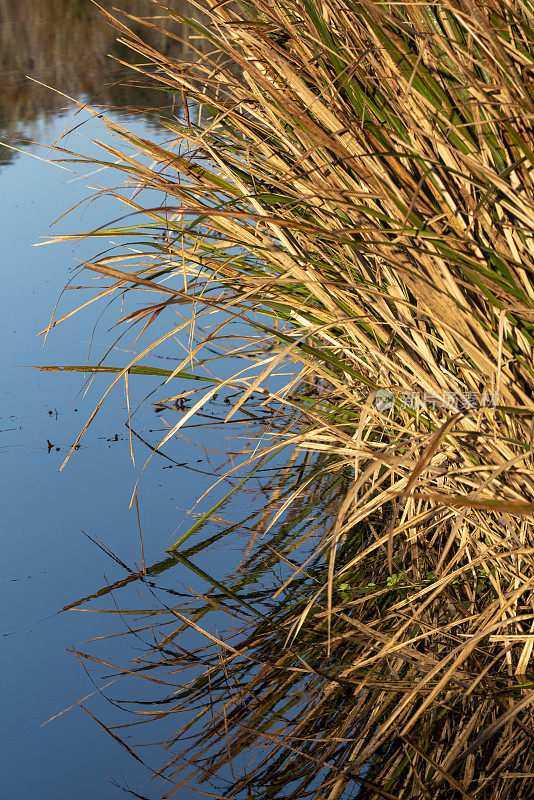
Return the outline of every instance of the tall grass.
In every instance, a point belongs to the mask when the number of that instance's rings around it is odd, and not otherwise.
[[[121,39],[139,56],[138,74],[182,98],[183,116],[161,115],[170,145],[156,145],[109,121],[109,128],[138,153],[128,158],[108,146],[110,165],[116,157],[127,180],[120,195],[133,216],[87,235],[133,242],[139,258],[132,263],[128,249],[85,265],[88,270],[112,279],[100,297],[115,293],[144,304],[122,317],[147,341],[134,359],[115,369],[114,384],[136,374],[161,342],[146,339],[153,320],[167,320],[167,337],[194,328],[212,313],[219,326],[203,340],[206,347],[226,336],[234,375],[218,379],[181,415],[161,446],[227,385],[240,394],[228,408],[228,421],[259,392],[275,419],[243,457],[249,471],[289,459],[272,484],[270,499],[254,523],[240,570],[231,583],[203,575],[213,586],[206,595],[151,617],[154,638],[152,667],[158,674],[191,668],[191,679],[173,685],[150,710],[150,720],[195,709],[197,719],[169,741],[166,797],[206,783],[206,796],[266,798],[525,798],[534,796],[533,544],[534,336],[534,6],[520,0],[380,3],[373,0],[251,0],[237,3],[202,3],[210,22],[189,26],[213,46],[207,55],[193,48],[187,62],[167,57],[116,20]],[[211,543],[197,540],[208,513],[171,549],[178,560],[195,570],[194,553]],[[168,377],[164,398],[176,399],[176,376],[200,375],[201,342]],[[254,348],[233,346],[234,325],[246,322],[257,332]],[[180,637],[188,628],[205,634],[205,645],[193,653],[180,650]],[[210,625],[208,611],[214,607],[230,617],[226,635]],[[132,189],[156,189],[165,200],[154,206]],[[156,1],[153,13],[185,21]],[[149,676],[145,655],[131,668]],[[180,750],[180,737],[197,732]],[[286,381],[271,375],[291,371]]]

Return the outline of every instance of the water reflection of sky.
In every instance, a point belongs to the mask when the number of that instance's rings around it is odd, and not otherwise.
[[[51,617],[60,607],[125,574],[82,534],[99,537],[129,565],[141,563],[136,514],[127,510],[133,485],[149,452],[136,440],[137,467],[130,462],[123,383],[112,392],[63,472],[57,470],[108,382],[109,376],[97,376],[87,396],[80,395],[84,377],[67,373],[40,373],[27,365],[84,363],[96,313],[90,308],[51,331],[45,349],[35,334],[46,326],[60,290],[70,277],[69,268],[95,254],[95,242],[32,247],[49,229],[50,222],[85,196],[87,181],[31,156],[46,156],[41,148],[28,147],[25,154],[0,169],[0,224],[2,228],[2,273],[4,304],[1,320],[3,390],[0,408],[0,449],[2,460],[3,579],[1,589],[2,623],[4,787],[15,797],[101,799],[119,796],[108,778],[123,779],[149,797],[158,795],[145,785],[146,773],[77,707],[42,727],[45,721],[96,689],[65,649],[89,638],[124,629],[117,619],[77,611]],[[162,559],[165,548],[177,537],[175,530],[201,491],[210,485],[219,457],[188,442],[196,438],[208,451],[223,448],[230,431],[220,431],[211,427],[209,441],[189,429],[166,450],[171,457],[200,471],[176,467],[155,455],[147,469],[139,491],[146,564]],[[64,218],[53,230],[65,233],[91,229],[121,213],[110,200],[101,200]],[[135,429],[154,445],[165,430],[162,415],[148,409],[137,416]],[[88,140],[104,134],[99,120],[90,119],[65,141],[68,148],[94,151]],[[46,142],[54,141],[65,128],[66,117],[48,115],[40,130]],[[158,383],[154,378],[131,379],[132,407]],[[95,331],[92,361],[97,361],[110,341],[103,324]],[[98,693],[88,705],[109,724],[114,711]],[[180,566],[166,582],[176,588],[193,583]],[[110,639],[99,655],[111,661],[121,646]],[[71,292],[62,301],[65,310],[77,303]],[[136,734],[125,732],[125,742],[132,744]],[[99,183],[112,180],[105,173],[97,175]],[[217,556],[219,576],[226,556]],[[176,347],[168,346],[168,357],[176,357]],[[147,124],[136,122],[142,133]],[[125,364],[122,352],[116,363]]]
[[[66,647],[126,629],[118,618],[77,611],[54,616],[63,606],[125,576],[125,572],[81,533],[99,538],[133,569],[141,563],[137,517],[127,506],[140,469],[150,452],[141,439],[155,447],[177,415],[146,407],[134,419],[136,467],[131,464],[123,382],[112,391],[63,472],[59,467],[110,380],[108,375],[96,376],[86,396],[81,374],[37,372],[32,364],[83,364],[92,341],[91,363],[97,363],[113,340],[107,330],[116,320],[116,307],[108,308],[93,331],[98,306],[91,306],[51,331],[44,349],[36,333],[46,327],[62,287],[73,277],[73,267],[104,248],[97,242],[31,247],[50,233],[72,233],[92,229],[120,216],[125,210],[107,198],[80,206],[50,230],[53,220],[87,196],[89,186],[112,185],[117,178],[99,171],[88,179],[45,162],[51,152],[26,140],[51,144],[63,134],[73,115],[66,100],[24,77],[28,75],[84,99],[99,93],[97,102],[119,106],[167,104],[168,97],[133,88],[105,87],[119,75],[105,54],[125,55],[112,43],[115,35],[87,0],[22,0],[0,4],[0,138],[20,148],[20,153],[0,146],[0,216],[3,296],[0,361],[3,391],[0,397],[0,424],[2,555],[0,645],[2,649],[2,759],[5,794],[15,798],[109,800],[124,795],[110,783],[110,777],[150,798],[160,796],[145,771],[77,706],[43,727],[47,720],[93,692],[87,707],[108,724],[125,721],[96,689],[107,683],[113,668],[93,668],[94,686]],[[210,486],[221,459],[217,451],[236,448],[236,427],[221,428],[215,419],[229,409],[219,401],[206,412],[213,415],[204,431],[189,426],[164,449],[174,462],[153,455],[139,486],[140,512],[147,565],[165,558],[165,549],[180,536],[195,517],[186,516],[198,496]],[[75,118],[76,131],[63,137],[61,146],[77,152],[103,156],[90,140],[106,135],[103,124],[86,113]],[[195,558],[197,565],[222,577],[236,562],[245,534],[241,531],[217,553],[208,551]],[[182,592],[185,586],[206,587],[180,565],[160,578],[159,584]],[[173,369],[187,339],[187,332],[161,349],[151,364]],[[162,136],[149,113],[140,118],[124,112],[113,117],[149,137]],[[129,645],[110,638],[93,652],[109,661],[127,662]],[[155,378],[130,378],[131,408],[160,383]],[[231,522],[248,515],[247,498],[221,510],[221,516]],[[147,10],[145,0],[103,0],[104,7],[119,6],[135,13]],[[139,585],[131,584],[117,597],[125,606],[144,607],[138,598]],[[64,294],[59,309],[67,313],[89,294],[84,290]],[[146,688],[131,681],[110,696],[145,697]],[[143,759],[159,768],[163,760],[160,748],[143,748]],[[223,484],[193,512],[204,511],[231,488]],[[127,745],[147,741],[135,728],[121,732]],[[124,366],[127,356],[120,348],[110,355],[106,363]],[[92,606],[114,608],[108,596]],[[207,528],[189,541],[190,545],[212,531]],[[126,337],[116,346],[127,350],[132,346]],[[163,44],[160,34],[151,33],[155,46]],[[86,272],[73,285],[91,282]],[[181,0],[170,3],[183,8]]]

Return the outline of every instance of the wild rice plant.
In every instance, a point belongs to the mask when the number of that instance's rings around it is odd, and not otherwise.
[[[184,112],[161,115],[170,145],[156,145],[109,121],[109,129],[135,149],[137,158],[105,146],[126,180],[120,196],[133,213],[122,224],[87,233],[104,239],[124,237],[139,255],[133,263],[128,249],[84,265],[112,282],[97,295],[146,299],[122,319],[145,335],[154,320],[167,320],[168,332],[121,367],[94,366],[115,373],[114,383],[151,368],[142,365],[162,342],[213,314],[220,325],[202,344],[227,336],[233,375],[213,382],[169,432],[161,447],[225,385],[240,393],[228,410],[227,421],[259,391],[276,418],[243,460],[250,472],[284,451],[293,470],[282,469],[255,527],[240,570],[231,583],[204,575],[213,588],[185,605],[161,606],[160,620],[151,616],[154,658],[127,667],[170,676],[150,720],[195,709],[196,718],[171,739],[164,796],[182,796],[186,786],[211,797],[254,798],[525,798],[534,796],[534,622],[533,571],[534,415],[534,5],[522,0],[446,0],[386,3],[369,0],[253,0],[225,3],[207,1],[201,6],[209,21],[189,25],[213,50],[202,54],[192,38],[187,62],[165,56],[116,19],[121,38],[139,56],[139,78],[177,96]],[[189,376],[197,376],[202,342],[168,376],[165,399]],[[174,557],[195,570],[194,554],[211,540],[190,545],[209,513],[173,546]],[[257,331],[255,348],[232,346],[236,321]],[[186,19],[154,1],[155,25],[165,28]],[[208,638],[195,652],[180,649],[180,635],[191,628]],[[229,616],[227,634],[209,625],[208,610],[215,608]],[[165,200],[154,206],[133,190],[156,190]],[[292,378],[268,382],[273,373],[291,369]],[[174,673],[189,668],[192,677],[181,682]],[[194,740],[179,749],[187,730]]]

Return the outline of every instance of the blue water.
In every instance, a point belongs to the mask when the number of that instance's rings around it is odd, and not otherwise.
[[[114,178],[102,172],[88,180],[38,159],[52,156],[44,148],[24,145],[22,153],[0,167],[0,212],[3,302],[0,320],[2,390],[0,405],[2,559],[0,644],[2,651],[2,782],[6,796],[19,799],[62,800],[107,800],[125,795],[112,782],[133,787],[146,797],[158,797],[157,785],[147,784],[148,774],[77,705],[63,714],[59,713],[93,692],[86,705],[108,725],[117,713],[97,690],[114,670],[89,664],[94,684],[68,649],[94,637],[125,630],[120,618],[76,611],[55,615],[63,606],[126,574],[81,532],[100,539],[132,568],[142,563],[137,518],[127,507],[141,467],[150,452],[139,441],[135,441],[136,466],[130,459],[123,383],[111,393],[63,472],[60,465],[108,383],[109,376],[98,376],[83,397],[84,378],[79,374],[38,372],[31,365],[85,363],[96,316],[94,305],[51,331],[46,344],[35,335],[46,326],[59,294],[77,264],[102,249],[93,241],[32,247],[49,234],[87,231],[116,217],[122,211],[108,198],[78,209],[49,230],[53,220],[87,195],[91,180],[110,185]],[[177,467],[154,455],[142,478],[138,492],[146,564],[165,558],[165,549],[182,533],[184,516],[200,492],[209,486],[219,458],[180,438],[165,451],[189,468]],[[89,139],[106,135],[101,122],[85,115],[83,125],[63,140],[64,146],[86,153],[96,152]],[[28,135],[47,143],[55,142],[68,124],[69,114],[53,113],[37,120]],[[137,415],[134,428],[155,446],[165,431],[166,416],[148,407]],[[121,640],[109,639],[98,649],[79,645],[107,660],[125,660]],[[183,431],[210,449],[224,448],[229,432],[210,428],[209,439],[192,431]],[[111,341],[106,322],[94,331],[91,361],[97,362]],[[154,378],[131,378],[132,406],[159,383]],[[167,581],[177,590],[193,583],[180,566]],[[71,310],[85,294],[70,291],[61,301],[61,310]],[[145,760],[159,767],[162,759],[157,747],[143,750]],[[159,352],[174,360],[181,352],[175,342]],[[122,735],[130,746],[144,739],[135,729]],[[131,123],[143,134],[159,135],[140,119]],[[126,355],[118,351],[115,363],[124,365]],[[224,571],[225,555],[217,563],[219,577]],[[166,368],[177,363],[173,360],[160,362]],[[91,279],[86,274],[74,284]]]

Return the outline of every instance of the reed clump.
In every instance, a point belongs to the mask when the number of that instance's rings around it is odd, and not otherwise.
[[[471,798],[534,797],[534,603],[533,588],[534,421],[534,5],[520,0],[440,0],[430,3],[384,3],[373,0],[252,0],[228,4],[202,3],[210,22],[189,24],[213,49],[181,61],[167,57],[117,21],[120,37],[139,57],[138,73],[181,98],[183,113],[161,115],[170,143],[158,146],[109,121],[112,132],[135,148],[139,158],[108,149],[127,176],[123,198],[134,216],[90,235],[131,237],[139,257],[133,268],[128,250],[84,265],[112,282],[100,293],[146,299],[125,317],[144,336],[154,320],[169,319],[165,340],[214,313],[221,325],[203,340],[207,347],[225,335],[233,376],[217,378],[170,430],[162,445],[225,386],[239,393],[227,410],[228,420],[255,395],[275,411],[272,421],[245,454],[240,476],[274,460],[280,467],[269,500],[256,519],[240,570],[229,583],[213,578],[207,595],[152,613],[153,669],[168,678],[159,704],[150,709],[150,720],[195,710],[196,716],[168,742],[165,796],[204,786],[206,796],[257,798]],[[193,569],[195,553],[209,545],[198,522],[172,549],[175,558]],[[202,342],[168,376],[167,399],[177,381],[197,374]],[[122,367],[94,366],[115,372],[114,383],[140,371],[162,337]],[[254,346],[231,347],[236,322],[257,332]],[[179,648],[180,637],[192,628],[208,638],[194,653]],[[132,188],[158,190],[165,201],[146,207]],[[208,623],[213,608],[229,617],[227,635]],[[184,21],[155,1],[153,13]],[[140,674],[150,677],[145,653]],[[180,751],[180,736],[195,735]],[[191,668],[189,681],[175,674]]]

